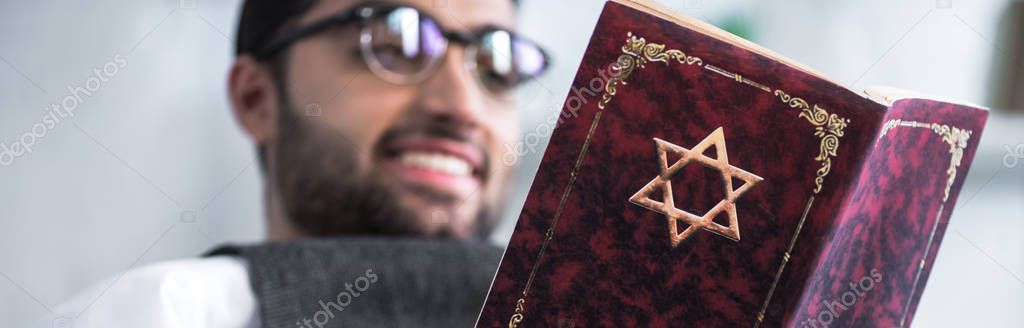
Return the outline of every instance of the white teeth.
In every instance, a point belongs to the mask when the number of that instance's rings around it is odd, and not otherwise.
[[[404,165],[421,168],[455,176],[469,176],[472,171],[470,164],[463,159],[441,153],[416,151],[407,151],[400,154],[399,158],[400,162]]]

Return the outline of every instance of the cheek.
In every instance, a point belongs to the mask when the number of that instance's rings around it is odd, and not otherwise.
[[[514,105],[505,104],[501,106],[495,106],[493,110],[486,114],[488,125],[494,140],[499,146],[516,142],[520,136],[520,116]]]
[[[508,152],[517,148],[516,144],[520,141],[520,121],[518,113],[511,109],[507,110],[502,109],[501,111],[495,111],[487,115],[489,119],[487,122],[491,137],[489,146],[490,150],[490,158],[492,169],[500,176],[511,170],[510,164],[507,164],[510,160]],[[518,154],[514,154],[511,156],[518,156]]]
[[[401,118],[402,109],[407,106],[412,97],[400,91],[374,88],[370,82],[357,84],[355,80],[347,88],[338,94],[325,111],[325,121],[340,137],[344,137],[348,143],[352,144],[363,168],[373,167],[372,157],[380,137]]]
[[[397,88],[376,78],[363,67],[340,59],[336,49],[323,42],[305,42],[294,45],[290,59],[289,72],[289,91],[296,110],[327,126],[331,135],[350,145],[356,154],[360,167],[370,169],[375,144],[379,138],[399,117],[400,112],[411,102],[413,93],[405,88]]]

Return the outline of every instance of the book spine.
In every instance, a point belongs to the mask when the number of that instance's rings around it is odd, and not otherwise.
[[[859,175],[841,208],[832,232],[824,239],[822,255],[808,279],[803,295],[788,320],[788,327],[870,326],[903,327],[909,325],[936,255],[962,184],[976,150],[988,111],[963,106],[922,99],[904,99],[893,103],[877,130],[877,137],[862,164]]]

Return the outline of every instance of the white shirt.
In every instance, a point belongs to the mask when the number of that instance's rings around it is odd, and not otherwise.
[[[92,287],[56,309],[55,313],[71,313],[57,318],[68,323],[47,322],[39,327],[105,328],[110,327],[149,327],[154,328],[187,327],[260,328],[260,324],[255,296],[250,285],[247,266],[244,260],[229,256],[217,256],[209,258],[185,259],[152,264],[132,270]]]

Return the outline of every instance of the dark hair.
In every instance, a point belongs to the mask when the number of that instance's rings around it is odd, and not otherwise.
[[[242,7],[237,30],[235,50],[236,56],[256,53],[264,47],[277,35],[295,23],[301,16],[314,7],[319,0],[289,0],[285,1],[269,0],[244,0]],[[283,62],[279,55],[268,64],[275,80],[284,79]],[[261,174],[266,172],[266,148],[262,145],[257,145],[256,149],[258,162]],[[278,89],[285,90],[279,85]],[[280,84],[280,80],[274,82]]]
[[[275,36],[312,8],[319,0],[289,0],[285,1],[271,0],[246,0],[243,4],[237,32],[236,45],[236,55],[255,53],[266,45]]]
[[[267,45],[271,40],[288,26],[294,23],[297,19],[315,6],[320,0],[244,0],[237,32],[236,45],[236,56],[249,53],[255,53]],[[513,4],[518,6],[520,0],[512,0]]]

